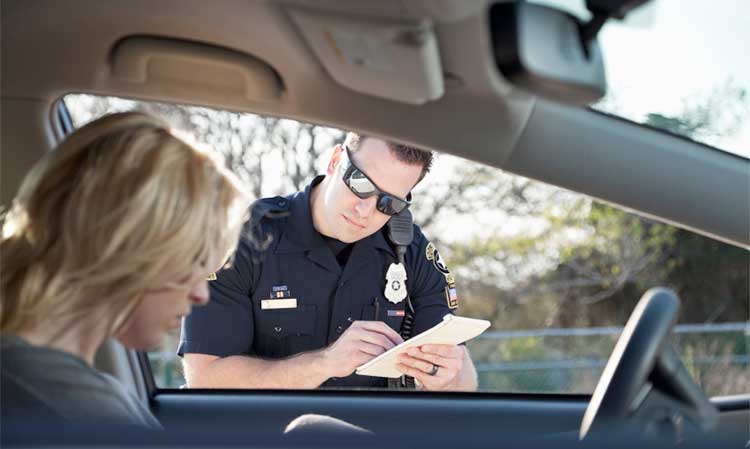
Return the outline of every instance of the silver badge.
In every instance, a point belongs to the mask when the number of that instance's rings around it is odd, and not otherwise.
[[[386,283],[384,295],[392,303],[397,304],[406,298],[407,293],[405,281],[407,277],[406,271],[404,265],[393,263],[389,267],[386,276]]]

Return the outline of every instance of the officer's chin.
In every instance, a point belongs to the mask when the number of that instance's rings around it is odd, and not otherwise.
[[[362,237],[353,236],[346,234],[348,235],[343,235],[338,238],[338,240],[344,243],[350,244],[355,242],[361,239]]]
[[[366,229],[357,229],[359,230],[347,232],[338,239],[345,243],[354,243],[367,237],[373,233]]]
[[[344,215],[342,215],[343,226],[342,226],[340,234],[337,239],[345,243],[353,243],[369,235],[367,231],[367,227],[363,227],[359,226],[351,221]]]

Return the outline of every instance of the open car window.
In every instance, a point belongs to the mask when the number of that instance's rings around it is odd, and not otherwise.
[[[413,210],[416,222],[439,250],[456,278],[459,300],[458,315],[490,320],[492,328],[467,344],[479,375],[479,391],[506,392],[591,393],[625,322],[641,295],[653,285],[673,288],[684,302],[673,341],[694,379],[709,396],[750,392],[748,335],[749,259],[746,251],[594,201],[588,197],[448,155],[439,155],[431,174],[414,190]],[[332,146],[343,139],[343,131],[288,120],[195,107],[86,95],[68,95],[63,100],[76,127],[109,112],[138,109],[159,115],[171,123],[176,133],[198,144],[216,149],[257,198],[290,193],[304,188],[314,175],[323,173]],[[176,353],[180,334],[171,334],[160,347],[148,353],[157,386],[164,389],[178,388],[185,384],[180,360]]]

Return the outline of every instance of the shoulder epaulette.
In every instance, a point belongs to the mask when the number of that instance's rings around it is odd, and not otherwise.
[[[258,199],[250,207],[250,216],[247,222],[244,234],[253,250],[260,252],[265,251],[274,240],[274,230],[280,222],[276,220],[283,219],[289,215],[290,207],[290,199],[280,196]]]
[[[275,196],[277,197],[272,197],[260,199],[254,202],[251,207],[251,218],[254,220],[259,220],[263,218],[278,218],[287,214],[290,208],[290,203],[289,199],[281,196]]]

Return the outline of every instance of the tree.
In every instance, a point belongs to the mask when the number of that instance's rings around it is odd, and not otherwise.
[[[334,142],[342,139],[343,133],[339,130],[300,123],[296,121],[199,107],[153,102],[144,102],[107,97],[83,95],[66,96],[66,104],[73,112],[75,126],[79,126],[92,119],[108,113],[131,110],[139,110],[165,119],[180,136],[199,146],[208,146],[223,155],[226,166],[240,178],[255,198],[284,194],[301,189],[317,172],[322,160]]]
[[[735,85],[732,80],[727,80],[707,95],[685,104],[681,113],[677,115],[667,115],[659,113],[650,113],[645,115],[644,124],[676,134],[711,144],[718,137],[730,135],[738,131],[743,122],[750,114],[750,96],[745,88]]]

